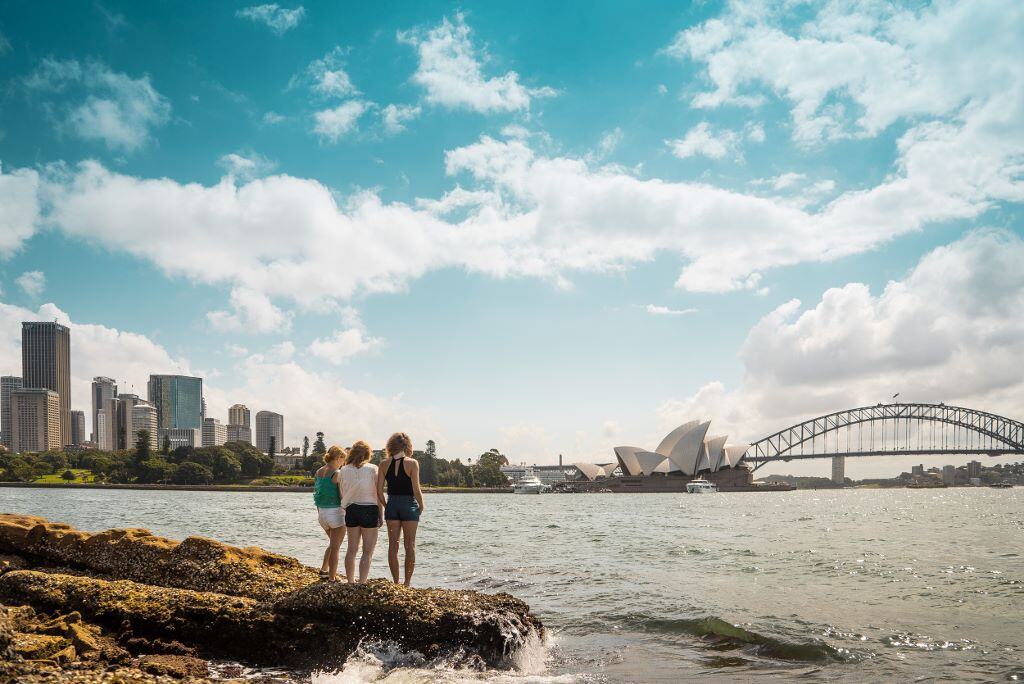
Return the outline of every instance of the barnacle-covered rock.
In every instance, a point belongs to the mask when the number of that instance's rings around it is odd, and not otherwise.
[[[62,523],[54,523],[39,517],[8,514],[0,514],[0,552],[37,560],[48,564],[79,569],[97,575],[163,586],[241,596],[264,600],[285,594],[317,580],[316,572],[292,558],[268,552],[256,547],[239,548],[201,537],[191,537],[179,542],[156,536],[144,529],[117,529],[91,534]]]

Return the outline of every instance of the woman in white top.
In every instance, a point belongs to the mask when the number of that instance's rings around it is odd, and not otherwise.
[[[348,583],[354,583],[355,558],[361,541],[362,551],[359,566],[359,583],[366,583],[379,529],[382,524],[384,503],[379,498],[377,485],[378,467],[368,462],[372,455],[371,447],[364,441],[357,441],[350,449],[347,465],[338,471],[337,478],[341,493],[341,505],[344,509],[348,543],[345,558],[345,570]]]

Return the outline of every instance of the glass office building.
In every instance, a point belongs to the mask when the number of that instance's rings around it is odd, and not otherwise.
[[[156,407],[158,430],[178,429],[193,429],[202,430],[202,378],[179,375],[151,375],[148,384],[148,400]]]

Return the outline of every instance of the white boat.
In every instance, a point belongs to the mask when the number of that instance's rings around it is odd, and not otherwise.
[[[546,491],[547,487],[535,475],[529,475],[524,477],[514,484],[513,491],[516,494],[540,494]]]
[[[718,491],[717,485],[714,484],[704,479],[696,479],[686,483],[686,491],[689,493],[714,493]]]

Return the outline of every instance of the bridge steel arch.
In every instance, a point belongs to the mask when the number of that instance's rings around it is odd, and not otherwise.
[[[808,420],[775,433],[753,443],[744,455],[743,461],[753,465],[753,471],[771,461],[850,456],[955,454],[999,455],[1008,454],[1024,454],[1024,423],[991,413],[963,407],[940,404],[908,403],[893,403],[847,409]],[[863,443],[865,425],[893,425],[893,441],[890,445],[883,429],[881,446],[873,431],[867,448]],[[931,443],[920,427],[926,423],[941,426],[938,436],[931,430]],[[831,434],[837,441],[835,451],[828,451],[828,439]],[[846,449],[839,442],[839,435],[845,430],[847,437]],[[850,438],[856,428],[857,446],[851,447]],[[824,452],[816,449],[819,437],[825,446]],[[904,448],[898,445],[905,435]],[[913,440],[917,440],[917,448],[911,448]],[[915,422],[918,429],[911,435]],[[807,453],[808,443],[812,449]]]

